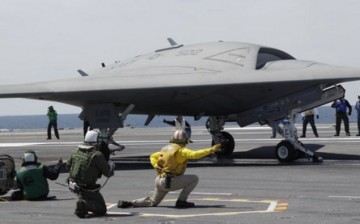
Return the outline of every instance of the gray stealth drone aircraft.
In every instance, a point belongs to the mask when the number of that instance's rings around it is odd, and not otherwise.
[[[235,121],[242,127],[257,122],[277,128],[277,120],[289,117],[289,123],[277,130],[286,138],[276,146],[275,153],[279,161],[292,161],[305,154],[312,157],[314,161],[321,161],[320,157],[305,148],[297,138],[292,114],[325,104],[344,96],[344,90],[338,83],[360,80],[360,70],[327,65],[309,61],[297,60],[286,52],[276,49],[253,44],[236,42],[223,42],[205,43],[186,46],[180,45],[169,38],[170,47],[105,66],[90,73],[78,70],[82,77],[56,81],[4,86],[0,87],[0,98],[25,98],[60,102],[81,107],[83,113],[94,127],[99,128],[102,136],[110,141],[117,128],[121,127],[128,114],[147,114],[148,118],[145,124],[149,124],[155,115],[180,115],[198,118],[205,116],[210,118],[209,130],[213,138],[213,142],[222,142],[222,154],[229,155],[234,151],[234,138],[228,133],[221,130],[226,121]]]

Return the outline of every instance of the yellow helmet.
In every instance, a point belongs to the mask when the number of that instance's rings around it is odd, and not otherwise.
[[[170,141],[172,143],[183,144],[187,144],[188,142],[188,137],[185,131],[183,130],[176,130],[173,135]]]

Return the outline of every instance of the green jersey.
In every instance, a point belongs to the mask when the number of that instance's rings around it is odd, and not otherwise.
[[[49,188],[48,183],[45,177],[44,176],[44,169],[43,165],[28,165],[30,166],[25,166],[20,169],[17,173],[17,179],[21,184],[23,188],[23,193],[25,198],[28,199],[34,199],[39,198],[45,196],[47,196],[49,192]]]

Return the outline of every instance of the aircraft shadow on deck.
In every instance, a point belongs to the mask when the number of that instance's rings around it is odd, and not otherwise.
[[[275,147],[276,146],[273,145],[269,146],[263,146],[251,149],[247,151],[238,152],[234,152],[230,158],[235,159],[276,159],[275,152]],[[306,144],[305,147],[313,152],[315,152],[319,150],[324,147],[324,145],[316,144]]]
[[[277,162],[275,155],[275,146],[271,145],[272,146],[263,146],[254,148],[247,151],[236,151],[229,157],[225,157],[218,159],[209,157],[196,161],[188,163],[188,167],[217,167],[240,166],[263,166],[294,165],[298,165],[313,164],[296,161],[288,163],[283,163]],[[123,157],[117,160],[116,161],[116,170],[126,170],[149,169],[153,169],[149,161],[149,156],[140,156],[136,157]],[[305,147],[313,152],[315,152],[325,160],[360,160],[360,155],[353,155],[337,153],[316,152],[325,146],[321,144],[306,144]],[[264,160],[273,160],[273,163],[264,162]],[[250,158],[252,161],[247,163]],[[253,162],[254,159],[258,161]]]
[[[241,152],[234,152],[231,157],[231,159],[276,159],[275,152],[275,147],[273,146],[261,146],[263,147],[258,147],[247,151]],[[316,152],[325,146],[326,145],[318,144],[306,144],[305,147],[313,152],[315,152],[325,160],[327,159],[336,160],[360,160],[360,155],[344,154],[340,153],[336,153],[318,152]]]
[[[188,167],[208,167],[251,166],[279,166],[302,165],[313,164],[309,162],[296,161],[288,163],[281,163],[277,161],[275,154],[275,148],[272,144],[271,146],[263,146],[254,148],[247,151],[236,151],[229,157],[216,158],[214,157],[209,157],[196,161],[191,161],[188,163]],[[149,156],[145,155],[145,156],[128,157],[112,158],[116,165],[115,170],[135,170],[154,169],[151,165],[149,160]],[[315,152],[325,160],[360,160],[360,155],[356,155],[336,153],[316,152],[326,145],[318,144],[306,144],[305,147],[313,152]],[[65,169],[61,169],[62,172],[67,172]],[[271,162],[269,163],[269,159]]]

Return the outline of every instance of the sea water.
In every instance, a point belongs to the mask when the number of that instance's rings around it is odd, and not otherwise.
[[[0,116],[0,132],[34,130],[42,130],[47,128],[48,123],[48,119],[45,113],[44,115],[34,115],[12,116]],[[58,110],[58,129],[71,129],[82,128],[83,124],[82,121],[78,118],[78,114],[62,114]],[[335,110],[328,106],[324,106],[318,108],[319,119],[314,120],[316,124],[327,124],[331,125],[335,123]],[[127,119],[124,122],[126,126],[133,127],[145,127],[144,124],[147,118],[147,115],[128,115]],[[173,116],[155,116],[151,123],[147,127],[164,127],[169,125],[163,123],[163,119],[172,120],[176,117]],[[192,126],[205,126],[206,117],[201,118],[200,120],[196,120],[192,117],[184,117]],[[351,116],[349,116],[350,123],[357,123],[357,113],[353,107],[353,112]],[[297,123],[301,123],[301,117],[299,114],[296,119]],[[226,125],[236,125],[236,123],[231,122]],[[258,125],[257,123],[252,125]]]

